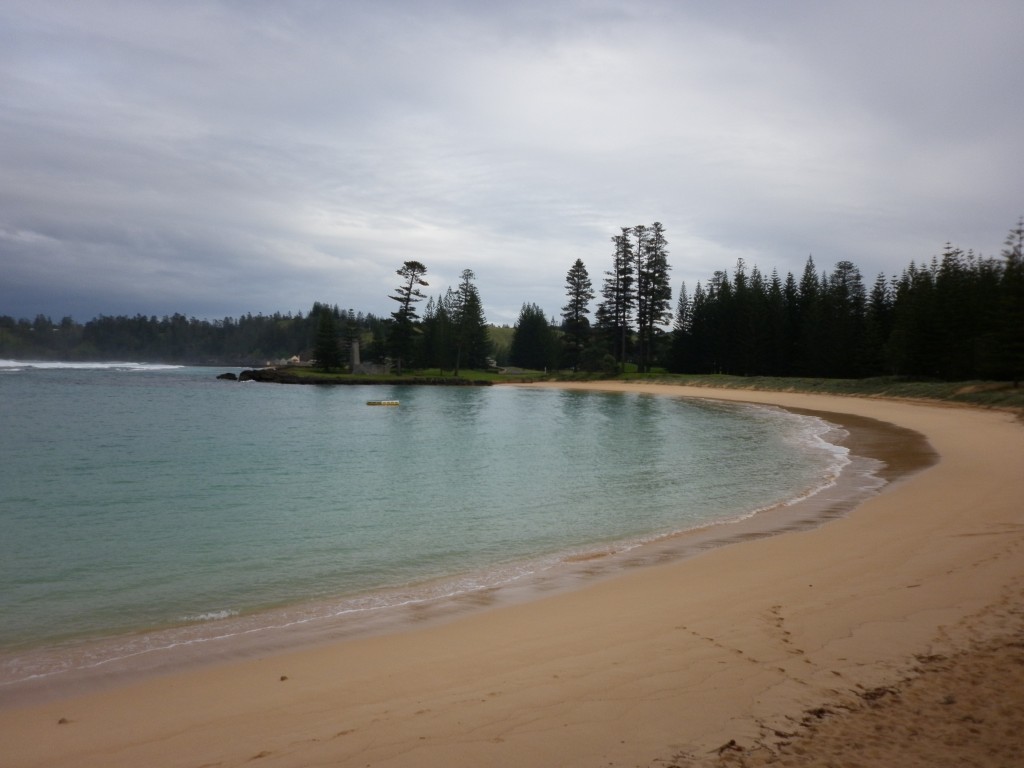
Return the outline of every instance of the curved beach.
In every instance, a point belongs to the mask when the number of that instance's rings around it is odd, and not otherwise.
[[[840,520],[771,537],[752,536],[689,558],[632,569],[569,591],[377,637],[360,637],[126,683],[108,690],[0,711],[0,735],[6,766],[239,765],[256,758],[266,766],[456,766],[587,765],[818,764],[815,743],[856,751],[863,765],[899,764],[887,750],[900,741],[916,741],[949,758],[986,740],[958,734],[1006,720],[999,733],[1017,735],[1024,722],[1021,688],[1013,685],[996,645],[1021,640],[1024,587],[1024,430],[1011,414],[871,399],[633,384],[599,383],[564,386],[746,401],[885,422],[922,434],[939,458],[933,465],[899,480]],[[921,694],[937,707],[928,722],[935,739],[914,724],[899,732],[901,713],[891,704],[933,674],[941,672],[944,695]],[[996,710],[986,713],[956,686],[958,659],[981,665],[989,653],[1006,689],[985,689]],[[991,736],[983,747],[1008,765],[1022,756],[998,752]],[[884,708],[887,731],[869,721]]]

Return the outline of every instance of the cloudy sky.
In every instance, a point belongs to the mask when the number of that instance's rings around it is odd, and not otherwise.
[[[692,286],[741,259],[763,270],[800,273],[809,254],[821,270],[849,258],[870,281],[941,253],[946,241],[994,257],[1024,209],[1024,4],[1018,0],[860,0],[848,2],[646,2],[642,0],[521,0],[513,4],[438,0],[208,1],[3,0],[0,11],[0,313],[20,317],[182,313],[202,318],[307,310],[316,299],[376,314],[388,314],[402,261],[420,260],[436,296],[472,268],[490,321],[513,324],[524,301],[559,314],[567,269],[581,257],[597,285],[611,261],[611,237],[621,226],[662,221],[667,231],[674,288]]]

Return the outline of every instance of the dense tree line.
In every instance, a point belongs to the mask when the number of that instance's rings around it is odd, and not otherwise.
[[[212,321],[176,314],[169,316],[100,316],[81,325],[66,317],[57,323],[43,314],[30,321],[0,315],[0,357],[13,359],[106,360],[138,360],[175,363],[233,365],[261,365],[268,361],[298,356],[307,360],[314,354],[321,315],[329,314],[337,332],[339,355],[344,356],[346,339],[359,335],[367,340],[370,355],[375,354],[373,340],[377,340],[377,354],[383,357],[384,321],[379,318],[317,302],[308,314],[249,315]]]
[[[740,260],[732,272],[718,271],[689,295],[683,283],[672,315],[665,233],[660,223],[623,228],[614,238],[610,270],[605,271],[592,326],[589,303],[596,296],[584,263],[578,259],[569,270],[561,325],[546,321],[538,305],[525,303],[516,326],[510,363],[527,367],[615,372],[629,362],[642,372],[657,367],[680,373],[861,378],[888,375],[959,380],[985,378],[1021,381],[1024,367],[1024,219],[1009,233],[1000,257],[988,258],[949,245],[926,265],[911,264],[895,277],[879,274],[869,286],[854,263],[840,260],[831,271],[819,271],[811,257],[800,275],[766,274]]]
[[[632,363],[640,372],[661,368],[680,373],[826,377],[906,376],[959,380],[985,378],[1020,381],[1024,372],[1024,218],[1010,231],[1000,257],[982,257],[949,245],[926,265],[911,264],[896,276],[877,275],[869,286],[854,263],[840,260],[831,271],[820,271],[810,257],[800,275],[766,274],[740,260],[731,273],[719,271],[689,294],[683,283],[672,312],[666,233],[661,223],[621,228],[612,238],[611,266],[597,291],[582,260],[575,260],[565,278],[566,301],[559,322],[535,303],[524,303],[502,363],[537,370],[570,369],[613,373]],[[245,365],[289,357],[316,358],[324,369],[344,368],[352,340],[359,338],[363,362],[390,363],[398,373],[405,368],[434,368],[455,373],[492,365],[495,352],[472,270],[463,270],[459,284],[432,298],[425,295],[427,267],[417,261],[406,261],[396,273],[403,279],[391,297],[399,307],[386,319],[316,302],[308,315],[259,315],[211,322],[183,316],[101,316],[81,326],[66,316],[58,324],[42,314],[31,321],[0,316],[0,358],[121,359]],[[591,323],[590,303],[599,298]]]
[[[1024,371],[1024,220],[1009,235],[1000,258],[983,258],[950,245],[927,265],[911,264],[894,278],[879,274],[869,288],[855,264],[841,260],[832,271],[818,272],[811,257],[798,280],[791,273],[782,278],[774,270],[768,277],[739,261],[731,276],[720,271],[688,297],[684,287],[678,298],[669,369],[676,372],[782,376],[853,377],[892,375],[958,380],[985,378],[1019,381]]]

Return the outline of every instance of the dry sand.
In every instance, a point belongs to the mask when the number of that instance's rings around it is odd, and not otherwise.
[[[895,483],[845,517],[816,528],[709,549],[698,556],[620,572],[577,589],[381,636],[359,638],[122,683],[111,689],[0,710],[0,762],[5,766],[236,766],[379,766],[1022,765],[1024,705],[1024,427],[1005,413],[875,400],[774,393],[696,390],[668,386],[599,384],[591,387],[752,401],[889,422],[922,433],[940,457],[935,465]]]

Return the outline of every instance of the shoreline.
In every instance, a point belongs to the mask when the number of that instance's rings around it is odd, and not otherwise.
[[[335,765],[633,765],[702,759],[722,744],[755,744],[767,728],[787,732],[805,709],[889,681],[913,667],[914,655],[958,646],[989,627],[987,607],[1021,594],[1023,582],[1024,515],[1018,506],[1024,490],[1018,467],[1024,446],[1024,430],[1008,414],[866,399],[607,383],[592,388],[754,402],[879,420],[922,433],[940,456],[938,462],[895,483],[827,525],[710,549],[695,557],[616,573],[576,588],[383,636],[345,640],[143,680],[90,695],[0,712],[0,734],[12,765],[238,764],[257,757],[282,767],[328,762]]]
[[[473,611],[488,610],[573,590],[597,580],[611,578],[622,571],[693,557],[717,547],[819,526],[845,514],[894,480],[925,468],[936,459],[920,435],[877,420],[799,409],[785,410],[819,418],[844,432],[842,439],[828,438],[831,443],[845,447],[851,460],[830,483],[807,494],[739,517],[637,539],[586,547],[508,565],[512,572],[526,569],[509,580],[471,587],[457,586],[466,579],[477,584],[477,575],[466,574],[417,585],[398,591],[390,589],[342,598],[300,603],[188,625],[140,631],[53,647],[28,648],[5,656],[37,671],[24,678],[0,682],[0,711],[98,692],[153,677],[361,637],[406,631],[410,628],[455,619]],[[892,444],[901,446],[894,455]]]

